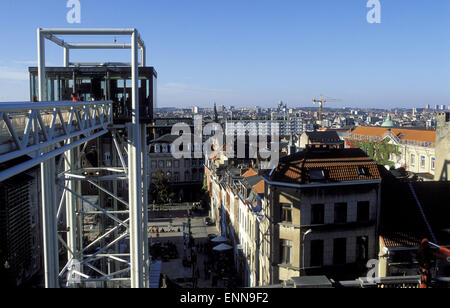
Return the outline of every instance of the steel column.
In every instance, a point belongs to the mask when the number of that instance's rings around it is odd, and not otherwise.
[[[132,65],[131,69],[132,73],[132,122],[128,127],[128,154],[129,176],[129,192],[130,214],[130,242],[131,288],[143,288],[143,258],[142,254],[143,250],[142,243],[142,191],[141,187],[142,183],[141,148],[141,143],[139,121],[139,102],[138,79],[138,54],[137,31],[132,32]]]
[[[147,147],[147,130],[146,125],[141,125],[141,137],[142,149],[141,153],[142,163],[142,178],[143,204],[142,208],[143,212],[142,219],[143,219],[142,224],[143,250],[144,274],[144,285],[147,289],[149,287],[148,282],[149,284],[150,267],[148,239],[148,175],[148,169],[149,163]]]
[[[80,258],[77,254],[78,250],[77,246],[77,218],[76,214],[77,210],[77,201],[75,196],[68,191],[65,192],[66,204],[66,221],[68,230],[67,235],[67,246],[69,247],[68,256],[68,260]],[[77,147],[70,150],[66,154],[67,159],[65,162],[65,168],[66,172],[77,169],[78,165],[79,157],[76,152],[79,152],[79,148]],[[77,182],[72,181],[68,181],[66,184],[67,187],[72,190],[77,191]]]
[[[64,47],[64,67],[69,67],[70,59],[70,49],[68,47]]]
[[[45,56],[45,37],[42,33],[40,27],[37,31],[38,49],[38,80],[39,96],[39,100],[40,102],[47,101],[47,95],[46,76],[46,72],[45,67],[46,63]]]
[[[41,165],[42,204],[43,233],[44,253],[45,279],[45,286],[48,288],[56,288],[59,286],[58,281],[58,256],[57,217],[56,199],[55,192],[55,159],[53,158],[44,161]],[[39,97],[39,101],[47,101],[46,89],[45,56],[45,38],[40,29],[37,30],[38,50],[38,63]],[[52,145],[50,150],[55,147]]]
[[[45,284],[46,288],[59,288],[58,275],[59,262],[57,228],[57,216],[55,185],[55,159],[51,158],[41,164],[42,206],[43,230],[44,255],[45,277]]]

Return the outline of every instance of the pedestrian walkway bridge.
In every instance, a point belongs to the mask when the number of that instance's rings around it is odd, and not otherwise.
[[[54,157],[107,133],[108,127],[113,124],[112,113],[112,102],[49,102],[35,103],[29,102],[7,103],[0,103],[0,164],[6,163],[17,158],[28,155],[31,159],[26,162],[0,172],[0,182],[39,164],[48,159]]]

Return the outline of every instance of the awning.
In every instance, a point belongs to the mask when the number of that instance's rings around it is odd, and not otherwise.
[[[215,251],[221,252],[223,251],[227,251],[233,249],[233,247],[229,245],[225,244],[221,244],[212,249]]]
[[[211,242],[216,243],[224,243],[228,241],[228,238],[221,236],[219,236],[211,240]]]

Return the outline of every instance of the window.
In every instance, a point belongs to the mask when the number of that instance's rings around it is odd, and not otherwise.
[[[322,266],[323,264],[324,245],[324,241],[322,240],[315,240],[311,241],[311,266]]]
[[[366,201],[362,202],[358,202],[357,205],[357,221],[360,222],[366,222],[370,220],[370,202]]]
[[[411,154],[411,157],[410,162],[411,166],[415,166],[415,155],[413,154]]]
[[[346,223],[347,221],[347,203],[336,203],[335,206],[335,223],[337,224],[342,223]]]
[[[367,167],[363,166],[358,166],[357,169],[358,175],[361,176],[367,176],[371,175],[369,173],[369,169]]]
[[[166,163],[166,167],[168,168],[172,168],[172,161],[170,160],[169,159]]]
[[[420,159],[420,164],[421,168],[425,168],[426,164],[426,158],[425,156],[421,156]]]
[[[334,240],[333,257],[333,262],[335,265],[339,265],[346,264],[346,238],[339,238]]]
[[[292,206],[288,204],[282,204],[281,207],[281,222],[290,223],[292,223]]]
[[[190,168],[190,160],[186,159],[185,159],[185,166],[186,168]]]
[[[159,168],[164,168],[164,162],[165,161],[161,160],[157,163],[159,164]]]
[[[175,160],[173,165],[175,169],[176,168],[179,168],[180,166],[180,161],[179,160]]]
[[[288,240],[281,240],[281,246],[280,253],[281,251],[280,259],[280,263],[283,264],[291,264],[291,260],[292,260],[291,256],[292,252],[292,241]]]
[[[313,225],[324,224],[324,204],[314,204],[316,205],[312,205],[311,216],[311,224]]]
[[[166,144],[165,143],[162,147],[162,152],[164,153],[168,153],[168,145]]]
[[[155,153],[160,153],[161,152],[161,148],[159,144],[156,144],[155,147]]]
[[[151,163],[151,169],[156,169],[157,167],[157,161],[156,160],[152,160]]]
[[[433,156],[431,159],[431,170],[435,170],[435,159]]]
[[[179,172],[175,172],[174,175],[174,182],[179,182],[180,180],[180,173]]]
[[[357,237],[357,239],[356,246],[357,244],[356,251],[356,257],[357,261],[365,263],[367,260],[368,262],[368,238],[367,236],[363,236],[361,237]]]
[[[310,180],[313,181],[320,181],[325,180],[325,175],[324,170],[320,169],[311,169],[309,172]]]

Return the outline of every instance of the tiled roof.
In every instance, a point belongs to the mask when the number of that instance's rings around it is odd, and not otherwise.
[[[391,129],[392,134],[398,138],[403,141],[409,141],[423,143],[436,143],[436,131],[434,130],[407,129],[403,128],[395,128],[377,127],[359,126],[350,133],[347,138],[351,139],[356,138],[359,136],[372,138],[382,138]]]
[[[295,154],[282,159],[279,165],[272,174],[271,180],[281,182],[300,184],[307,184],[317,182],[331,183],[368,180],[377,180],[381,179],[377,164],[360,149],[328,149],[324,150],[310,149]]]
[[[253,190],[258,194],[264,194],[265,192],[265,182],[266,181],[262,180],[260,182],[253,186]]]
[[[249,169],[248,171],[244,173],[243,177],[246,178],[258,175],[258,173],[254,170],[253,169]]]

